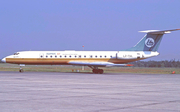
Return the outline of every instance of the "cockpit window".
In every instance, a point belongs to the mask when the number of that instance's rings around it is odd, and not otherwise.
[[[14,53],[14,55],[18,55],[20,53]]]

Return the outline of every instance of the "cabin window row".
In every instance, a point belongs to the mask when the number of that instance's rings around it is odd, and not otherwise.
[[[63,58],[74,58],[72,57],[77,58],[86,58],[87,56],[86,55],[82,56],[81,55],[77,56],[76,55],[74,56],[69,55],[71,56],[65,56],[67,55],[61,56],[61,55],[58,57]],[[104,55],[106,56],[94,56],[90,55],[90,58],[94,58],[92,57],[99,58],[104,58],[102,57],[106,58],[109,56]],[[57,58],[57,56],[46,56],[47,59],[49,57],[52,58],[54,57]],[[43,56],[40,57],[43,58]],[[113,57],[111,56],[110,56],[111,58]]]

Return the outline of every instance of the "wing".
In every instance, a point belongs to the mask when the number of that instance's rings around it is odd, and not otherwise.
[[[84,62],[74,61],[70,61],[72,62],[67,63],[71,65],[86,66],[91,66],[104,67],[121,67],[130,66],[134,66],[131,64],[116,64],[108,62]]]

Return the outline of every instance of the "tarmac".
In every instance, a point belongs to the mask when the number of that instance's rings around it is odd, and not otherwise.
[[[180,112],[180,74],[134,74],[112,73],[99,74],[85,73],[57,73],[49,72],[26,72],[22,73],[16,72],[4,72],[0,71],[0,112]]]

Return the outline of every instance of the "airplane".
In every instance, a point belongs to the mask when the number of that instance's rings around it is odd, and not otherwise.
[[[164,34],[171,33],[171,31],[175,31],[180,30],[180,29],[173,29],[171,30],[154,30],[138,31],[141,32],[146,33],[146,34],[135,46],[128,49],[123,50],[119,51],[25,51],[17,52],[12,55],[6,57],[2,59],[2,62],[7,63],[15,64],[19,64],[20,66],[19,72],[23,72],[22,66],[29,65],[68,65],[83,66],[87,66],[91,68],[93,73],[97,74],[101,74],[104,72],[103,69],[99,69],[98,67],[122,67],[133,66],[130,64],[126,64],[130,62],[146,59],[149,58],[160,55],[157,51],[159,47],[161,41]]]

